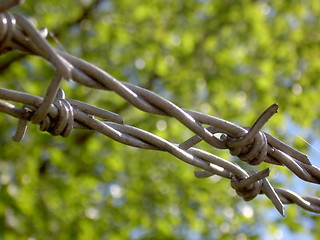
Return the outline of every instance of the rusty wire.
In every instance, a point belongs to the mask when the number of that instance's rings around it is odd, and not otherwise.
[[[280,213],[284,216],[284,209],[283,204],[296,204],[305,209],[312,212],[320,213],[320,198],[312,197],[302,197],[291,191],[280,188],[272,187],[267,178],[270,172],[270,168],[260,171],[247,171],[235,164],[203,150],[193,147],[202,140],[217,149],[229,149],[231,154],[251,165],[257,165],[263,162],[285,166],[297,176],[306,181],[313,183],[320,184],[320,169],[310,163],[307,156],[264,132],[259,131],[277,111],[278,107],[275,103],[265,111],[250,128],[243,128],[220,118],[181,108],[171,102],[148,90],[116,79],[96,66],[66,53],[53,49],[45,40],[47,32],[43,30],[37,30],[26,17],[6,11],[17,5],[22,1],[7,0],[0,3],[0,55],[12,50],[17,50],[44,58],[53,65],[56,71],[48,88],[44,98],[26,93],[7,89],[0,88],[0,111],[19,119],[18,127],[16,133],[13,137],[13,141],[20,141],[24,135],[29,121],[40,126],[40,130],[48,132],[55,136],[60,135],[66,137],[71,133],[73,128],[88,129],[95,130],[121,143],[139,148],[146,149],[165,151],[187,163],[202,169],[204,171],[195,171],[195,177],[203,178],[218,175],[231,180],[231,187],[235,189],[236,193],[247,201],[254,199],[259,194],[264,194],[269,198]],[[99,108],[90,105],[74,99],[68,99],[59,85],[63,79],[72,80],[89,87],[109,91],[113,91],[138,109],[149,113],[172,117],[176,119],[196,135],[180,144],[175,144],[147,131],[125,124],[122,118],[118,114]],[[21,108],[2,100],[12,101],[25,104]],[[220,138],[216,137],[216,133],[222,134]],[[210,125],[206,129],[204,125]]]

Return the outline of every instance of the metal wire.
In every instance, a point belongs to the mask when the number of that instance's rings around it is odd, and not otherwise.
[[[181,108],[151,91],[116,79],[96,66],[66,53],[54,49],[45,41],[46,31],[38,31],[29,20],[20,15],[7,12],[11,7],[18,5],[20,1],[5,0],[0,3],[0,55],[12,50],[18,50],[44,58],[54,66],[56,72],[48,88],[44,98],[26,93],[0,88],[0,111],[19,119],[17,131],[13,137],[13,141],[20,141],[24,135],[29,121],[40,126],[40,130],[49,132],[53,135],[60,135],[66,137],[70,134],[73,128],[88,129],[95,130],[121,143],[139,148],[165,151],[185,162],[204,170],[195,172],[195,176],[200,178],[209,177],[215,174],[231,180],[231,187],[235,189],[237,194],[247,201],[254,199],[259,194],[265,194],[272,202],[281,215],[285,215],[283,204],[294,203],[307,210],[313,212],[320,213],[320,199],[312,197],[302,197],[291,191],[279,188],[273,188],[267,179],[270,172],[269,168],[259,172],[255,171],[246,171],[237,165],[203,150],[193,147],[202,140],[217,149],[229,149],[231,154],[251,165],[257,165],[263,162],[285,166],[297,176],[305,181],[320,184],[320,169],[310,163],[307,156],[264,132],[259,131],[277,111],[278,107],[275,103],[264,111],[251,128],[243,128],[220,118]],[[67,99],[60,85],[62,78],[75,81],[88,87],[112,91],[137,108],[145,112],[172,117],[176,119],[196,135],[180,144],[170,142],[154,134],[132,126],[124,124],[123,119],[118,114],[98,108],[74,99]],[[22,109],[5,101],[12,101],[25,104]],[[215,133],[222,133],[221,139],[216,137]],[[210,125],[207,129],[202,125]]]

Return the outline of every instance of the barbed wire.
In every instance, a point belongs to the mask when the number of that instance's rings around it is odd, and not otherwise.
[[[285,166],[298,177],[308,182],[320,184],[320,169],[311,164],[307,156],[266,133],[260,130],[277,111],[278,105],[274,104],[261,114],[252,127],[244,128],[225,120],[202,113],[181,108],[153,92],[148,90],[116,79],[96,66],[66,53],[52,48],[45,39],[47,34],[47,30],[37,30],[29,20],[21,15],[6,11],[22,2],[13,0],[8,0],[0,2],[0,55],[12,50],[17,50],[44,58],[53,65],[56,71],[51,81],[44,98],[27,93],[0,88],[0,111],[19,119],[17,131],[13,137],[13,141],[21,141],[24,135],[29,121],[40,126],[40,131],[46,131],[54,135],[69,136],[74,128],[95,130],[121,143],[143,149],[165,151],[185,162],[203,170],[194,172],[196,177],[201,178],[217,175],[229,179],[237,194],[247,201],[254,199],[259,194],[265,194],[272,202],[281,215],[284,215],[284,204],[294,203],[307,210],[313,212],[320,213],[320,198],[312,197],[302,197],[295,193],[285,189],[273,187],[267,179],[270,173],[270,168],[260,171],[246,171],[236,164],[221,158],[208,152],[194,147],[198,142],[203,141],[215,148],[222,149],[229,149],[230,153],[250,165],[257,165],[263,162]],[[62,79],[72,80],[89,87],[114,92],[135,107],[145,112],[174,118],[194,133],[193,137],[180,144],[173,143],[142,129],[125,124],[120,115],[85,103],[74,99],[68,99],[60,87]],[[25,104],[21,108],[5,101],[12,101]],[[216,137],[216,133],[222,134],[220,138]]]

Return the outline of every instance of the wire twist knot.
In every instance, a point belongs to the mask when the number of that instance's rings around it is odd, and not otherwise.
[[[259,131],[254,135],[254,137],[253,138],[249,138],[249,131],[247,134],[240,138],[236,139],[228,137],[226,140],[227,145],[232,155],[235,156],[239,157],[239,159],[251,165],[258,165],[264,161],[267,155],[268,149],[268,144],[267,139],[264,133]]]
[[[263,179],[259,179],[252,183],[249,181],[247,180],[250,178],[240,179],[235,176],[232,176],[231,181],[231,187],[236,191],[237,195],[242,197],[245,201],[249,201],[253,199],[262,191],[263,185]],[[249,177],[259,173],[257,172],[259,171],[248,171]]]
[[[65,95],[62,89],[59,89],[57,95],[57,96],[53,103],[54,107],[58,110],[58,114],[54,117],[48,113],[48,111],[45,112],[45,114],[40,114],[42,117],[38,120],[34,121],[35,116],[37,115],[39,116],[39,113],[32,116],[31,121],[35,123],[39,123],[40,129],[42,131],[46,131],[55,136],[60,135],[64,137],[65,137],[69,136],[73,128],[74,118],[73,108],[69,102],[65,99]]]

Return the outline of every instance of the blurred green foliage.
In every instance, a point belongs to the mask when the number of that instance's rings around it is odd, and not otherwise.
[[[24,5],[13,10],[28,16],[38,28],[47,27],[54,38],[48,38],[52,45],[95,64],[120,80],[129,82],[151,90],[183,107],[214,115],[248,127],[266,107],[277,101],[280,106],[279,114],[270,120],[268,130],[271,134],[286,140],[285,116],[297,124],[312,129],[315,135],[319,134],[320,101],[318,101],[320,68],[319,46],[320,34],[320,2],[316,0],[287,1],[251,0],[236,1],[182,0],[173,1],[139,0],[84,0],[70,1],[44,0],[40,1],[28,0]],[[277,215],[270,203],[263,195],[248,203],[236,196],[228,181],[217,177],[210,179],[198,179],[193,176],[193,168],[165,153],[136,149],[122,145],[93,132],[76,130],[66,139],[39,132],[36,126],[30,126],[25,139],[20,143],[14,143],[10,140],[18,121],[2,114],[0,121],[0,200],[0,239],[8,240],[15,239],[235,239],[264,239],[263,234],[275,239],[280,239],[283,228],[290,232],[319,236],[319,218],[294,206],[288,207],[286,219]],[[115,94],[86,88],[74,83],[62,83],[67,96],[119,113],[128,124],[142,128],[174,142],[181,142],[193,135],[173,119],[147,114],[135,109]],[[43,96],[53,74],[53,68],[41,59],[27,55],[1,71],[1,86]],[[204,149],[232,161],[227,152],[200,145]],[[12,52],[0,58],[0,65],[18,53]],[[285,185],[292,178],[288,173],[279,183]],[[296,141],[290,142],[303,151],[307,147]]]

